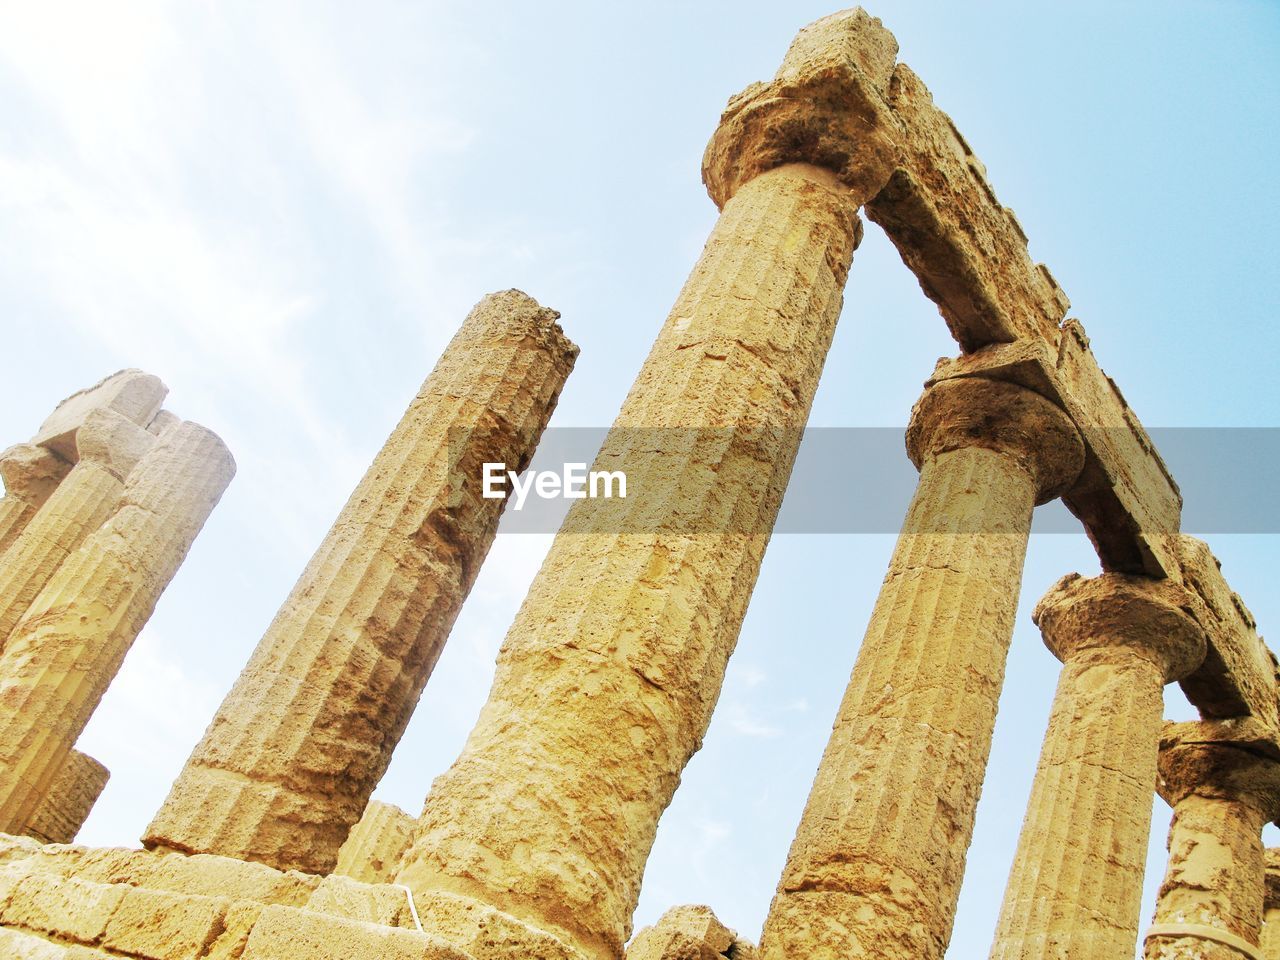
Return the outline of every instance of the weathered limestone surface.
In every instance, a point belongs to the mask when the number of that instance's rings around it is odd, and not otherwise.
[[[77,750],[72,750],[51,785],[47,794],[23,832],[44,843],[71,844],[109,780],[110,773],[105,766],[93,758]]]
[[[121,415],[108,409],[96,408],[87,413],[78,427],[76,444],[78,461],[0,560],[0,649],[41,589],[50,581],[67,557],[117,509],[127,474],[156,442],[154,437]]]
[[[411,842],[416,825],[416,818],[394,805],[371,799],[361,818],[352,828],[339,852],[334,872],[367,883],[389,882],[394,877],[401,859]]]
[[[483,499],[480,481],[484,462],[504,462],[517,471],[529,462],[578,351],[555,323],[559,315],[515,290],[488,296],[473,310],[363,478],[266,633],[146,832],[145,845],[209,852],[317,873],[331,872],[341,846],[384,772],[495,535],[504,499]]]
[[[763,931],[759,954],[764,958],[897,958],[913,960],[942,957],[948,941],[994,725],[1034,504],[1054,498],[1074,480],[1084,459],[1080,439],[1064,413],[1039,395],[1008,383],[972,379],[935,383],[918,402],[908,433],[908,450],[922,473]]]
[[[1048,648],[1064,663],[991,953],[992,960],[1112,960],[1133,955],[1138,935],[1143,878],[1156,776],[1164,685],[1189,674],[1204,658],[1206,643],[1203,629],[1187,611],[1189,596],[1179,584],[1111,573],[1087,580],[1074,573],[1062,579],[1043,597],[1034,614]]]
[[[597,458],[597,467],[627,472],[630,491],[626,501],[582,500],[574,505],[502,647],[489,700],[459,759],[433,786],[398,879],[414,889],[425,924],[463,943],[487,904],[563,943],[563,956],[617,959],[622,953],[657,824],[706,729],[786,484],[842,302],[842,290],[861,229],[855,212],[875,180],[847,173],[886,166],[877,143],[859,141],[857,119],[835,116],[832,137],[822,149],[786,148],[788,121],[748,123],[753,87],[731,103],[704,159],[704,180],[723,211]],[[797,49],[774,82],[790,96],[818,102],[824,94],[785,75],[791,66],[818,74],[822,47]],[[553,956],[554,946],[543,941],[522,955]],[[468,946],[479,957],[508,955]]]
[[[117,511],[72,554],[38,595],[11,634],[0,658],[0,830],[20,833],[33,816],[133,642],[234,473],[234,461],[216,435],[196,424],[185,423],[168,430],[128,476]]]
[[[0,500],[0,557],[17,538],[72,468],[72,464],[46,448],[28,443],[11,447],[0,454],[0,475],[5,485],[5,494]]]
[[[1260,940],[1262,960],[1280,960],[1280,849],[1268,848],[1264,853],[1265,870],[1264,907],[1264,920]]]
[[[666,911],[655,925],[641,929],[628,946],[625,960],[755,960],[756,954],[754,947],[720,922],[708,906],[697,905],[674,907]]]
[[[1273,732],[1255,720],[1248,719],[1167,724],[1160,745],[1160,793],[1175,810],[1169,836],[1169,862],[1145,946],[1146,960],[1254,960],[1260,947],[1265,866],[1261,832],[1263,825],[1280,817],[1280,755]]]
[[[841,304],[841,292],[858,234],[854,205],[828,173],[793,164],[752,179],[729,201],[603,447],[596,466],[626,470],[630,492],[626,501],[581,500],[572,508],[563,529],[600,532],[558,536],[502,648],[489,700],[458,762],[434,784],[399,879],[421,894],[452,893],[491,904],[564,939],[578,955],[615,958],[621,954],[656,825],[709,721],[791,466]],[[444,906],[421,911],[428,925],[440,924]]]
[[[61,402],[32,438],[31,443],[46,447],[73,462],[77,457],[77,433],[84,420],[96,410],[109,410],[144,428],[158,413],[168,390],[157,377],[135,369],[126,369],[113,374],[91,387],[79,391]]]

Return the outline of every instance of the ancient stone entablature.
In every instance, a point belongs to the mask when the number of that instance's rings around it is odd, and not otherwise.
[[[991,958],[1107,960],[1133,955],[1153,792],[1174,806],[1169,867],[1145,948],[1148,959],[1277,957],[1278,869],[1260,842],[1261,825],[1280,816],[1280,725],[1276,663],[1206,545],[1180,533],[1181,495],[1142,424],[1098,365],[1064,295],[994,191],[973,151],[906,64],[883,24],[858,8],[821,19],[800,32],[776,76],[733,97],[707,149],[702,176],[721,215],[599,454],[641,480],[628,505],[645,532],[598,532],[610,506],[584,499],[573,507],[503,645],[490,698],[459,759],[434,785],[417,819],[369,799],[495,532],[501,506],[474,498],[478,462],[528,463],[576,355],[550,312],[515,290],[485,298],[461,329],[294,589],[147,832],[148,851],[92,850],[11,838],[0,843],[0,950],[32,958],[316,960],[619,960],[856,958],[938,960],[950,936],[999,701],[1034,507],[1061,497],[1095,543],[1104,573],[1060,579],[1033,614],[1062,670]],[[662,813],[706,730],[777,512],[839,314],[864,210],[887,233],[945,319],[961,354],[938,363],[913,411],[906,446],[920,478],[757,949],[698,907],[677,907],[628,943],[643,868]],[[95,530],[137,533],[143,518],[114,506],[159,498],[158,468],[200,485],[189,450],[204,442],[203,505],[230,469],[206,436],[144,435],[159,402],[129,373],[98,396],[66,403],[32,443],[5,454],[0,528],[0,603],[94,602],[114,555]],[[58,734],[58,761],[24,759],[31,726],[0,711],[0,815],[20,834],[75,741],[52,713],[57,697],[30,695]],[[92,644],[60,619],[21,613],[0,659],[0,680],[41,688],[41,675],[5,668],[50,648],[86,657]],[[1164,686],[1178,681],[1203,719],[1161,728]],[[56,548],[22,539],[43,517],[64,531]],[[94,653],[94,691],[119,660]],[[79,717],[93,697],[80,693],[61,704]],[[104,644],[126,646],[133,619]],[[704,427],[719,431],[712,442],[685,442]],[[637,441],[635,427],[677,428]]]

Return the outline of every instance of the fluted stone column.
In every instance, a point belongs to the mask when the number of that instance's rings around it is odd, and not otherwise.
[[[66,560],[36,598],[13,631],[0,658],[0,832],[18,833],[30,822],[129,649],[234,473],[234,462],[218,436],[189,421],[167,430],[128,476],[117,511]]]
[[[51,785],[44,799],[23,832],[45,843],[71,844],[111,777],[105,766],[93,758],[77,750],[72,750]]]
[[[0,559],[0,648],[34,599],[70,554],[114,512],[119,503],[125,477],[156,441],[150,433],[110,409],[93,409],[78,428],[76,442],[78,461]]]
[[[1260,940],[1262,960],[1280,960],[1280,849],[1268,848],[1265,852],[1265,881],[1263,911],[1263,924]]]
[[[1074,573],[1054,584],[1033,613],[1048,648],[1064,663],[992,949],[991,960],[1112,960],[1133,955],[1138,936],[1142,891],[1163,708],[1163,687],[1190,674],[1204,660],[1207,639],[1199,623],[1183,609],[1190,606],[1182,586],[1169,582],[1109,573],[1087,580]]]
[[[1260,948],[1265,867],[1261,828],[1280,815],[1280,754],[1270,733],[1250,718],[1166,725],[1160,748],[1160,793],[1174,810],[1169,836],[1169,862],[1145,945],[1146,960],[1258,960]]]
[[[382,776],[496,533],[504,500],[482,497],[482,464],[500,461],[519,471],[531,458],[578,352],[555,323],[559,315],[516,290],[489,295],[472,311],[354,492],[264,636],[145,834],[145,845],[228,856],[321,874],[332,871],[341,846]]]
[[[424,925],[478,957],[618,958],[629,935],[641,877],[658,822],[706,729],[777,512],[840,310],[844,281],[861,231],[856,208],[883,186],[894,166],[855,98],[834,97],[830,60],[845,55],[845,46],[796,41],[774,83],[756,85],[730,103],[704,159],[704,179],[722,214],[603,445],[596,465],[628,475],[627,501],[581,500],[573,506],[503,644],[490,697],[457,762],[433,784],[398,880],[413,889]],[[894,56],[864,65],[886,89]],[[859,11],[841,29],[885,32]]]
[[[908,448],[920,478],[762,934],[761,956],[771,960],[873,958],[941,958],[948,941],[988,755],[1017,603],[1033,507],[1054,498],[1076,478],[1083,465],[1083,444],[1074,426],[1058,407],[1029,390],[1007,383],[976,378],[944,381],[929,388],[916,406],[908,432]]]
[[[361,818],[352,828],[340,850],[334,872],[367,883],[383,883],[391,881],[397,872],[401,858],[411,842],[417,819],[395,805],[371,800]]]
[[[469,950],[480,948],[469,939],[483,919],[476,903],[494,906],[563,941],[571,956],[619,957],[656,825],[708,723],[775,517],[840,309],[845,277],[858,234],[855,205],[829,174],[793,164],[755,178],[728,203],[597,458],[597,466],[627,473],[628,499],[575,502],[501,648],[490,697],[459,759],[433,786],[398,880],[415,890],[423,922]],[[554,948],[529,942],[520,948],[532,957]]]
[[[26,443],[11,447],[0,454],[0,474],[5,486],[4,496],[0,498],[0,557],[18,537],[72,468],[72,464],[52,451],[34,444]],[[0,644],[4,637],[0,633]]]

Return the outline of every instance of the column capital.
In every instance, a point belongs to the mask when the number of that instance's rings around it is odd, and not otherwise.
[[[1280,820],[1280,749],[1274,732],[1251,716],[1224,720],[1206,720],[1182,723],[1166,723],[1161,736],[1159,765],[1160,777],[1158,788],[1162,797],[1172,806],[1191,796],[1240,803],[1258,812],[1262,823]]]
[[[1012,383],[975,377],[937,382],[929,386],[914,406],[906,438],[908,454],[918,469],[927,460],[952,450],[980,447],[1007,454],[1020,462],[1035,480],[1037,505],[1053,500],[1072,485],[1084,467],[1084,447],[1079,431],[1061,408],[1037,393]]]
[[[1088,579],[1075,572],[1057,581],[1037,604],[1032,616],[1051,652],[1063,662],[1086,651],[1126,648],[1157,665],[1167,683],[1184,678],[1200,666],[1207,651],[1207,636],[1192,612],[1191,597],[1183,587],[1170,581],[1110,572]]]
[[[741,186],[763,172],[787,164],[806,164],[830,170],[850,192],[856,207],[880,193],[898,165],[900,123],[892,115],[887,99],[897,51],[896,41],[878,20],[859,8],[828,16],[804,28],[794,41],[773,81],[752,84],[731,99],[706,149],[702,166],[703,180],[712,199],[721,209]]]

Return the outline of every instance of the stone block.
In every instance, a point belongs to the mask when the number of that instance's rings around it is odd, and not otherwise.
[[[55,943],[33,934],[13,929],[0,927],[0,956],[8,960],[104,960],[108,955],[100,951],[77,945]]]
[[[267,907],[253,928],[241,960],[343,960],[474,960],[468,954],[431,935],[340,918],[305,910],[282,907]]]
[[[79,391],[61,402],[50,416],[43,423],[31,442],[49,448],[68,460],[76,460],[75,438],[80,427],[92,411],[99,409],[108,409],[124,416],[135,424],[142,425],[149,423],[159,410],[168,391],[166,386],[156,377],[131,368],[113,374],[92,387]]]
[[[743,949],[749,949],[750,945],[738,940],[735,933],[723,925],[707,905],[676,906],[665,912],[655,925],[642,929],[633,939],[626,952],[626,960],[719,960],[731,956],[736,944],[740,944],[737,956],[744,957]]]
[[[57,868],[71,876],[99,883],[117,883],[163,891],[200,896],[224,897],[273,905],[300,906],[308,902],[322,878],[292,871],[282,872],[261,864],[212,855],[184,855],[179,853],[116,849],[61,848],[72,852],[60,856],[55,847],[44,852],[45,859],[62,861]]]
[[[323,879],[306,905],[307,909],[363,922],[395,927],[414,928],[407,888],[397,885],[364,883],[341,875],[332,875]]]
[[[198,960],[223,930],[223,919],[231,902],[225,898],[188,895],[137,888],[127,890],[107,924],[101,944],[109,949],[147,960]]]
[[[90,944],[98,942],[106,930],[107,924],[127,892],[126,888],[92,883],[35,872],[22,879],[13,891],[0,919],[7,926],[17,926],[63,939]]]

